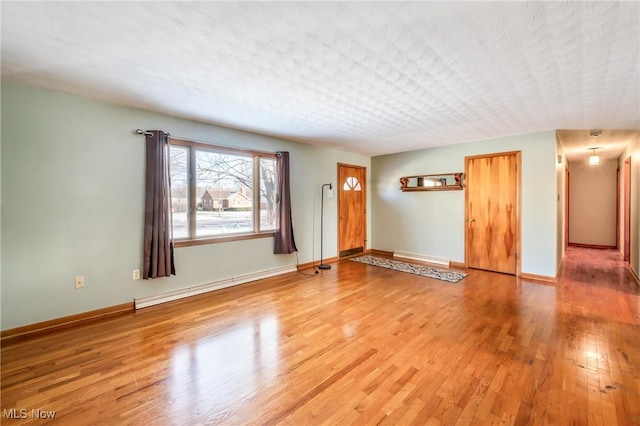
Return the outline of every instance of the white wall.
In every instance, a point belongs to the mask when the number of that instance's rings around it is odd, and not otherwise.
[[[399,178],[407,175],[463,172],[465,164],[465,156],[518,150],[522,152],[522,207],[521,260],[522,272],[555,278],[557,267],[556,245],[557,231],[556,139],[553,131],[486,140],[437,148],[376,157],[372,159],[371,197],[372,201],[372,248],[389,251],[397,250],[438,257],[448,258],[456,262],[464,262],[465,251],[464,230],[464,191],[403,192],[399,190]]]
[[[166,130],[174,136],[216,144],[267,151],[289,150],[291,160],[291,188],[294,229],[301,264],[319,258],[320,184],[336,181],[338,162],[365,166],[369,177],[370,159],[366,156],[302,144],[139,110],[116,106],[60,93],[2,82],[2,160],[1,285],[2,303],[1,326],[3,330],[128,302],[136,298],[296,263],[295,255],[273,255],[273,238],[258,239],[181,248],[176,249],[177,276],[148,281],[131,279],[132,269],[141,269],[144,192],[144,139],[132,131],[137,128]],[[325,257],[337,256],[337,214],[335,205],[325,205]],[[86,287],[76,291],[73,280],[76,275],[86,276]]]
[[[573,161],[569,163],[570,177],[569,212],[569,243],[616,247],[616,208],[617,160],[602,160],[599,166],[589,166],[586,161]]]

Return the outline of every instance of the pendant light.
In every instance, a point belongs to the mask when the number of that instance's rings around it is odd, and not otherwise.
[[[600,161],[600,157],[596,154],[596,150],[600,147],[595,147],[589,148],[593,151],[591,156],[589,157],[588,164],[591,166],[595,166],[599,165]],[[598,138],[601,136],[602,132],[601,130],[590,130],[590,137],[593,138]]]
[[[599,165],[600,161],[600,157],[597,155],[596,154],[596,149],[598,148],[591,148],[593,151],[592,155],[589,158],[588,164],[591,166],[594,166]]]

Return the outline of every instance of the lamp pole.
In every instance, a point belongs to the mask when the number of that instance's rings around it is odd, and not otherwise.
[[[327,269],[331,269],[331,265],[325,264],[323,262],[323,224],[324,220],[323,219],[324,209],[323,205],[324,193],[324,189],[327,185],[329,188],[329,190],[332,190],[332,185],[333,184],[329,183],[327,184],[323,184],[321,190],[321,246],[321,255],[320,264],[317,268],[325,270]]]

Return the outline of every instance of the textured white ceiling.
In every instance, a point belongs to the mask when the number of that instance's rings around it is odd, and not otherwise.
[[[339,146],[349,150],[375,155],[529,132],[558,129],[640,129],[640,2],[388,2],[384,3],[260,2],[2,2],[2,70],[3,78],[117,103],[225,125],[298,141]]]

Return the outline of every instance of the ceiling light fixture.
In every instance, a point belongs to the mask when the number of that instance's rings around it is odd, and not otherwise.
[[[590,166],[599,165],[600,161],[600,157],[597,155],[596,154],[596,150],[597,148],[593,147],[595,148],[591,148],[593,151],[592,155],[589,157],[589,161],[588,163]]]

